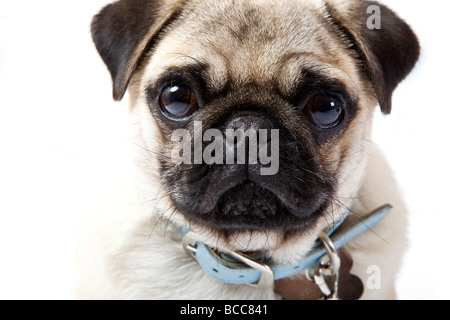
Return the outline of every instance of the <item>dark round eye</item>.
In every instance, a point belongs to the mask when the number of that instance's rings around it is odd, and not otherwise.
[[[178,118],[184,118],[194,113],[198,108],[198,103],[197,98],[193,90],[189,87],[185,85],[171,85],[163,89],[160,96],[159,101],[160,106],[164,113],[171,117]]]
[[[311,122],[318,127],[324,129],[334,128],[339,124],[343,117],[344,113],[344,109],[342,101],[338,98],[332,95],[317,95],[309,100],[307,104],[304,109],[304,113]]]

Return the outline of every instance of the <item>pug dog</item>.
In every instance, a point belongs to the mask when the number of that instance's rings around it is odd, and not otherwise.
[[[396,299],[395,281],[407,243],[407,210],[387,161],[371,140],[373,116],[379,106],[385,115],[391,112],[393,91],[413,68],[419,57],[419,43],[411,28],[390,9],[374,1],[342,0],[120,0],[104,7],[92,22],[93,40],[112,77],[114,100],[121,100],[128,91],[132,158],[123,187],[109,197],[110,203],[96,208],[83,223],[79,259],[78,297],[91,299],[286,299],[275,284],[264,289],[220,282],[208,275],[182,246],[183,228],[188,228],[208,247],[220,252],[257,253],[272,264],[283,265],[301,260],[312,250],[321,232],[350,213],[343,226],[360,221],[373,210],[387,203],[394,207],[393,212],[379,224],[345,245],[345,251],[352,257],[351,273],[359,278],[364,290],[361,299]],[[237,151],[237,135],[226,135],[239,130],[256,133],[255,140],[248,135],[241,139],[243,154],[228,157],[227,151]],[[286,281],[299,292],[303,290],[295,281],[305,276],[300,275]],[[379,19],[378,24],[371,24],[371,19]]]

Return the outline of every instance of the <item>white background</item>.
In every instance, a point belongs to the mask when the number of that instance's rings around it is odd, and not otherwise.
[[[109,75],[92,45],[89,30],[90,19],[108,0],[77,1],[73,0],[0,0],[0,299],[71,299],[73,259],[76,216],[85,198],[94,198],[97,192],[92,181],[99,171],[108,173],[109,161],[103,155],[122,139],[121,129],[126,110],[126,101],[122,104],[112,102]],[[450,231],[449,185],[450,71],[449,37],[450,3],[446,0],[390,0],[388,4],[411,24],[419,36],[423,47],[421,61],[411,76],[400,86],[395,95],[393,114],[388,117],[377,115],[373,139],[386,153],[403,188],[411,213],[410,239],[411,245],[398,284],[399,298],[404,299],[450,299],[450,277],[447,273],[450,263],[448,243]]]

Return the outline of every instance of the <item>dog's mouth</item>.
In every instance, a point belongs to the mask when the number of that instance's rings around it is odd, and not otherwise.
[[[247,180],[232,188],[227,191],[221,196],[213,210],[199,215],[195,219],[198,223],[205,224],[214,229],[224,231],[280,231],[303,230],[308,229],[316,220],[321,214],[327,203],[316,205],[306,210],[284,202],[276,193],[251,181]]]
[[[263,219],[268,219],[284,211],[284,207],[275,195],[271,192],[249,181],[247,181],[232,189],[226,192],[220,199],[216,209],[220,215],[231,217],[251,217],[251,216]]]

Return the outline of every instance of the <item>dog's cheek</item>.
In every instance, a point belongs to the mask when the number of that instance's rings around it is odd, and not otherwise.
[[[144,97],[140,92],[142,91],[140,78],[137,77],[130,85],[128,97],[129,102],[128,117],[127,121],[129,130],[127,138],[133,164],[133,168],[136,168],[136,176],[137,174],[139,192],[145,199],[147,203],[154,199],[159,199],[155,202],[155,206],[160,204],[163,205],[167,204],[169,200],[165,193],[161,193],[162,184],[161,171],[161,156],[166,157],[160,150],[165,150],[163,133],[157,120],[152,113]]]
[[[360,110],[357,117],[353,120],[342,139],[334,147],[332,153],[337,160],[333,164],[337,179],[336,202],[333,207],[350,206],[362,184],[364,179],[370,153],[372,129],[373,115],[375,111],[376,102],[372,100],[362,97],[361,101]]]

